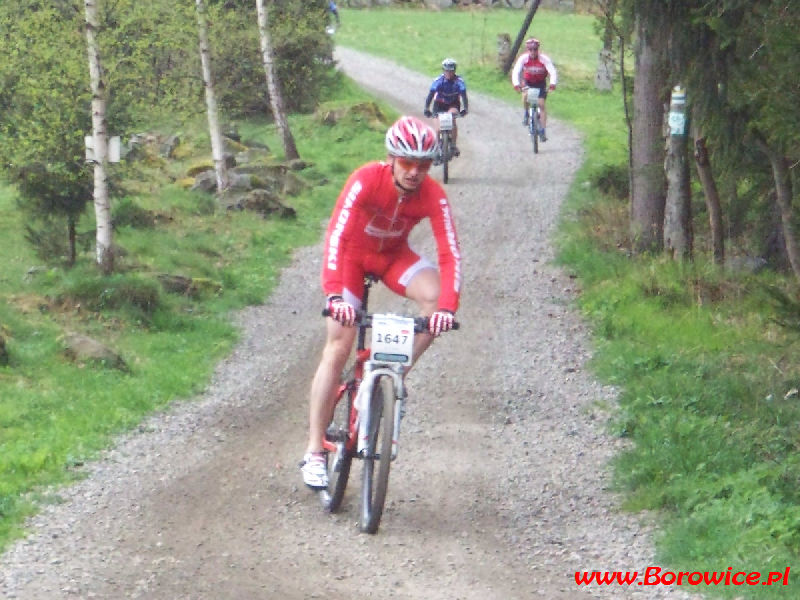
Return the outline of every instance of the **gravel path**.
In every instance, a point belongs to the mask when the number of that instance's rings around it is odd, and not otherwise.
[[[564,124],[550,120],[549,140],[534,158],[517,107],[471,93],[471,114],[460,123],[462,157],[453,162],[448,189],[459,226],[465,275],[460,331],[441,337],[409,377],[411,399],[380,531],[374,537],[357,533],[355,490],[350,490],[342,514],[324,515],[314,495],[302,486],[296,465],[305,442],[308,385],[320,348],[319,246],[299,250],[270,301],[237,314],[243,338],[203,394],[150,419],[89,467],[86,480],[58,492],[64,502],[47,507],[29,523],[30,535],[0,556],[0,597],[20,599],[96,598],[217,599],[357,597],[438,600],[493,600],[593,598],[689,598],[680,588],[576,586],[575,570],[643,570],[654,563],[650,530],[637,517],[622,513],[609,487],[608,461],[620,444],[604,432],[601,406],[613,403],[615,390],[598,384],[584,368],[591,351],[586,328],[571,306],[574,282],[552,264],[551,239],[562,202],[581,160],[580,138]],[[418,112],[431,78],[341,48],[336,55],[342,68],[403,111]],[[404,309],[404,303],[379,292],[373,308]]]

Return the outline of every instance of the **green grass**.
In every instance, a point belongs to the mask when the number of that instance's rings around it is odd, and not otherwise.
[[[619,403],[609,424],[610,432],[633,443],[615,459],[616,481],[629,511],[649,510],[660,527],[657,542],[658,559],[671,571],[782,571],[792,566],[788,586],[724,586],[691,588],[717,598],[796,598],[800,593],[794,576],[800,545],[800,438],[796,425],[800,419],[800,348],[797,331],[775,326],[775,304],[763,291],[765,286],[777,286],[796,298],[796,284],[773,274],[735,274],[709,265],[706,224],[702,218],[696,219],[696,262],[684,265],[653,257],[630,257],[627,202],[602,195],[590,182],[627,161],[624,116],[619,92],[601,94],[592,88],[599,43],[590,17],[557,14],[540,9],[530,29],[559,68],[559,89],[547,100],[550,114],[571,123],[584,134],[585,160],[572,187],[558,236],[559,263],[578,275],[582,290],[578,303],[595,330],[594,372],[603,380],[619,387]],[[378,9],[357,11],[344,9],[338,42],[380,55],[435,77],[443,56],[455,57],[468,87],[517,104],[506,78],[495,67],[495,36],[505,31],[515,38],[524,11],[448,10],[440,13]],[[422,101],[427,90],[416,91]]]

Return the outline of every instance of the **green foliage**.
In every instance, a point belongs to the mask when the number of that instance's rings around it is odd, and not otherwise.
[[[79,30],[70,26],[68,18],[75,17],[58,6],[41,6],[37,3],[23,2],[0,4],[0,29],[5,32],[0,38],[0,89],[0,162],[8,180],[16,184],[20,194],[20,206],[28,217],[39,221],[38,225],[31,225],[30,240],[42,239],[36,232],[53,231],[53,220],[75,221],[91,199],[91,178],[83,162],[84,148],[83,136],[90,128],[89,95],[85,79],[86,49]],[[42,243],[38,253],[50,261],[62,254],[47,256],[54,249],[52,244]],[[66,248],[69,242],[66,223],[61,229],[64,235],[61,245]]]
[[[109,276],[102,276],[92,271],[86,273],[75,269],[61,283],[62,290],[55,299],[57,303],[77,305],[91,312],[108,312],[128,308],[145,315],[152,315],[160,305],[159,290],[154,281],[135,274],[117,274]]]
[[[115,204],[112,210],[112,222],[116,228],[128,226],[136,228],[150,228],[155,226],[156,220],[152,212],[139,206],[134,199],[126,197]]]
[[[590,175],[590,181],[593,187],[605,194],[617,199],[624,200],[629,197],[629,177],[627,165],[603,165]]]
[[[322,0],[284,0],[280,2],[265,2],[276,74],[281,86],[285,109],[290,112],[309,112],[315,107],[323,86],[327,84],[332,71],[332,41],[325,31],[327,2]],[[240,3],[223,3],[209,8],[212,25],[210,32],[212,50],[212,63],[221,108],[230,115],[248,115],[271,114],[257,25],[255,2]],[[225,48],[236,48],[237,52],[226,52]]]
[[[797,292],[793,294],[775,285],[765,285],[763,289],[767,302],[771,305],[774,315],[775,322],[790,331],[800,335],[800,300],[798,299]]]
[[[278,79],[281,83],[287,110],[306,112],[314,109],[320,99],[320,91],[331,82],[332,66],[333,41],[324,28],[327,23],[327,0],[286,0],[271,3],[270,18],[270,28],[276,62],[275,66]]]

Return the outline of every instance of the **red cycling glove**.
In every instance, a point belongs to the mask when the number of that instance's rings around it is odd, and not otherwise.
[[[448,311],[441,310],[433,313],[429,320],[429,330],[432,335],[437,336],[452,329],[454,321],[454,314]]]
[[[356,318],[356,312],[355,307],[340,296],[330,296],[327,300],[327,307],[330,314],[329,316],[343,325],[348,326],[354,325]]]

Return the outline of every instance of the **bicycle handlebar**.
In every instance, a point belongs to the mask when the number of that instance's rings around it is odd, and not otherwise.
[[[372,324],[372,315],[357,309],[355,325],[369,328]],[[429,317],[420,316],[414,318],[415,329],[415,333],[429,332]],[[325,308],[322,311],[322,317],[330,317],[331,315],[329,309]],[[460,329],[460,323],[454,320],[452,330]]]

